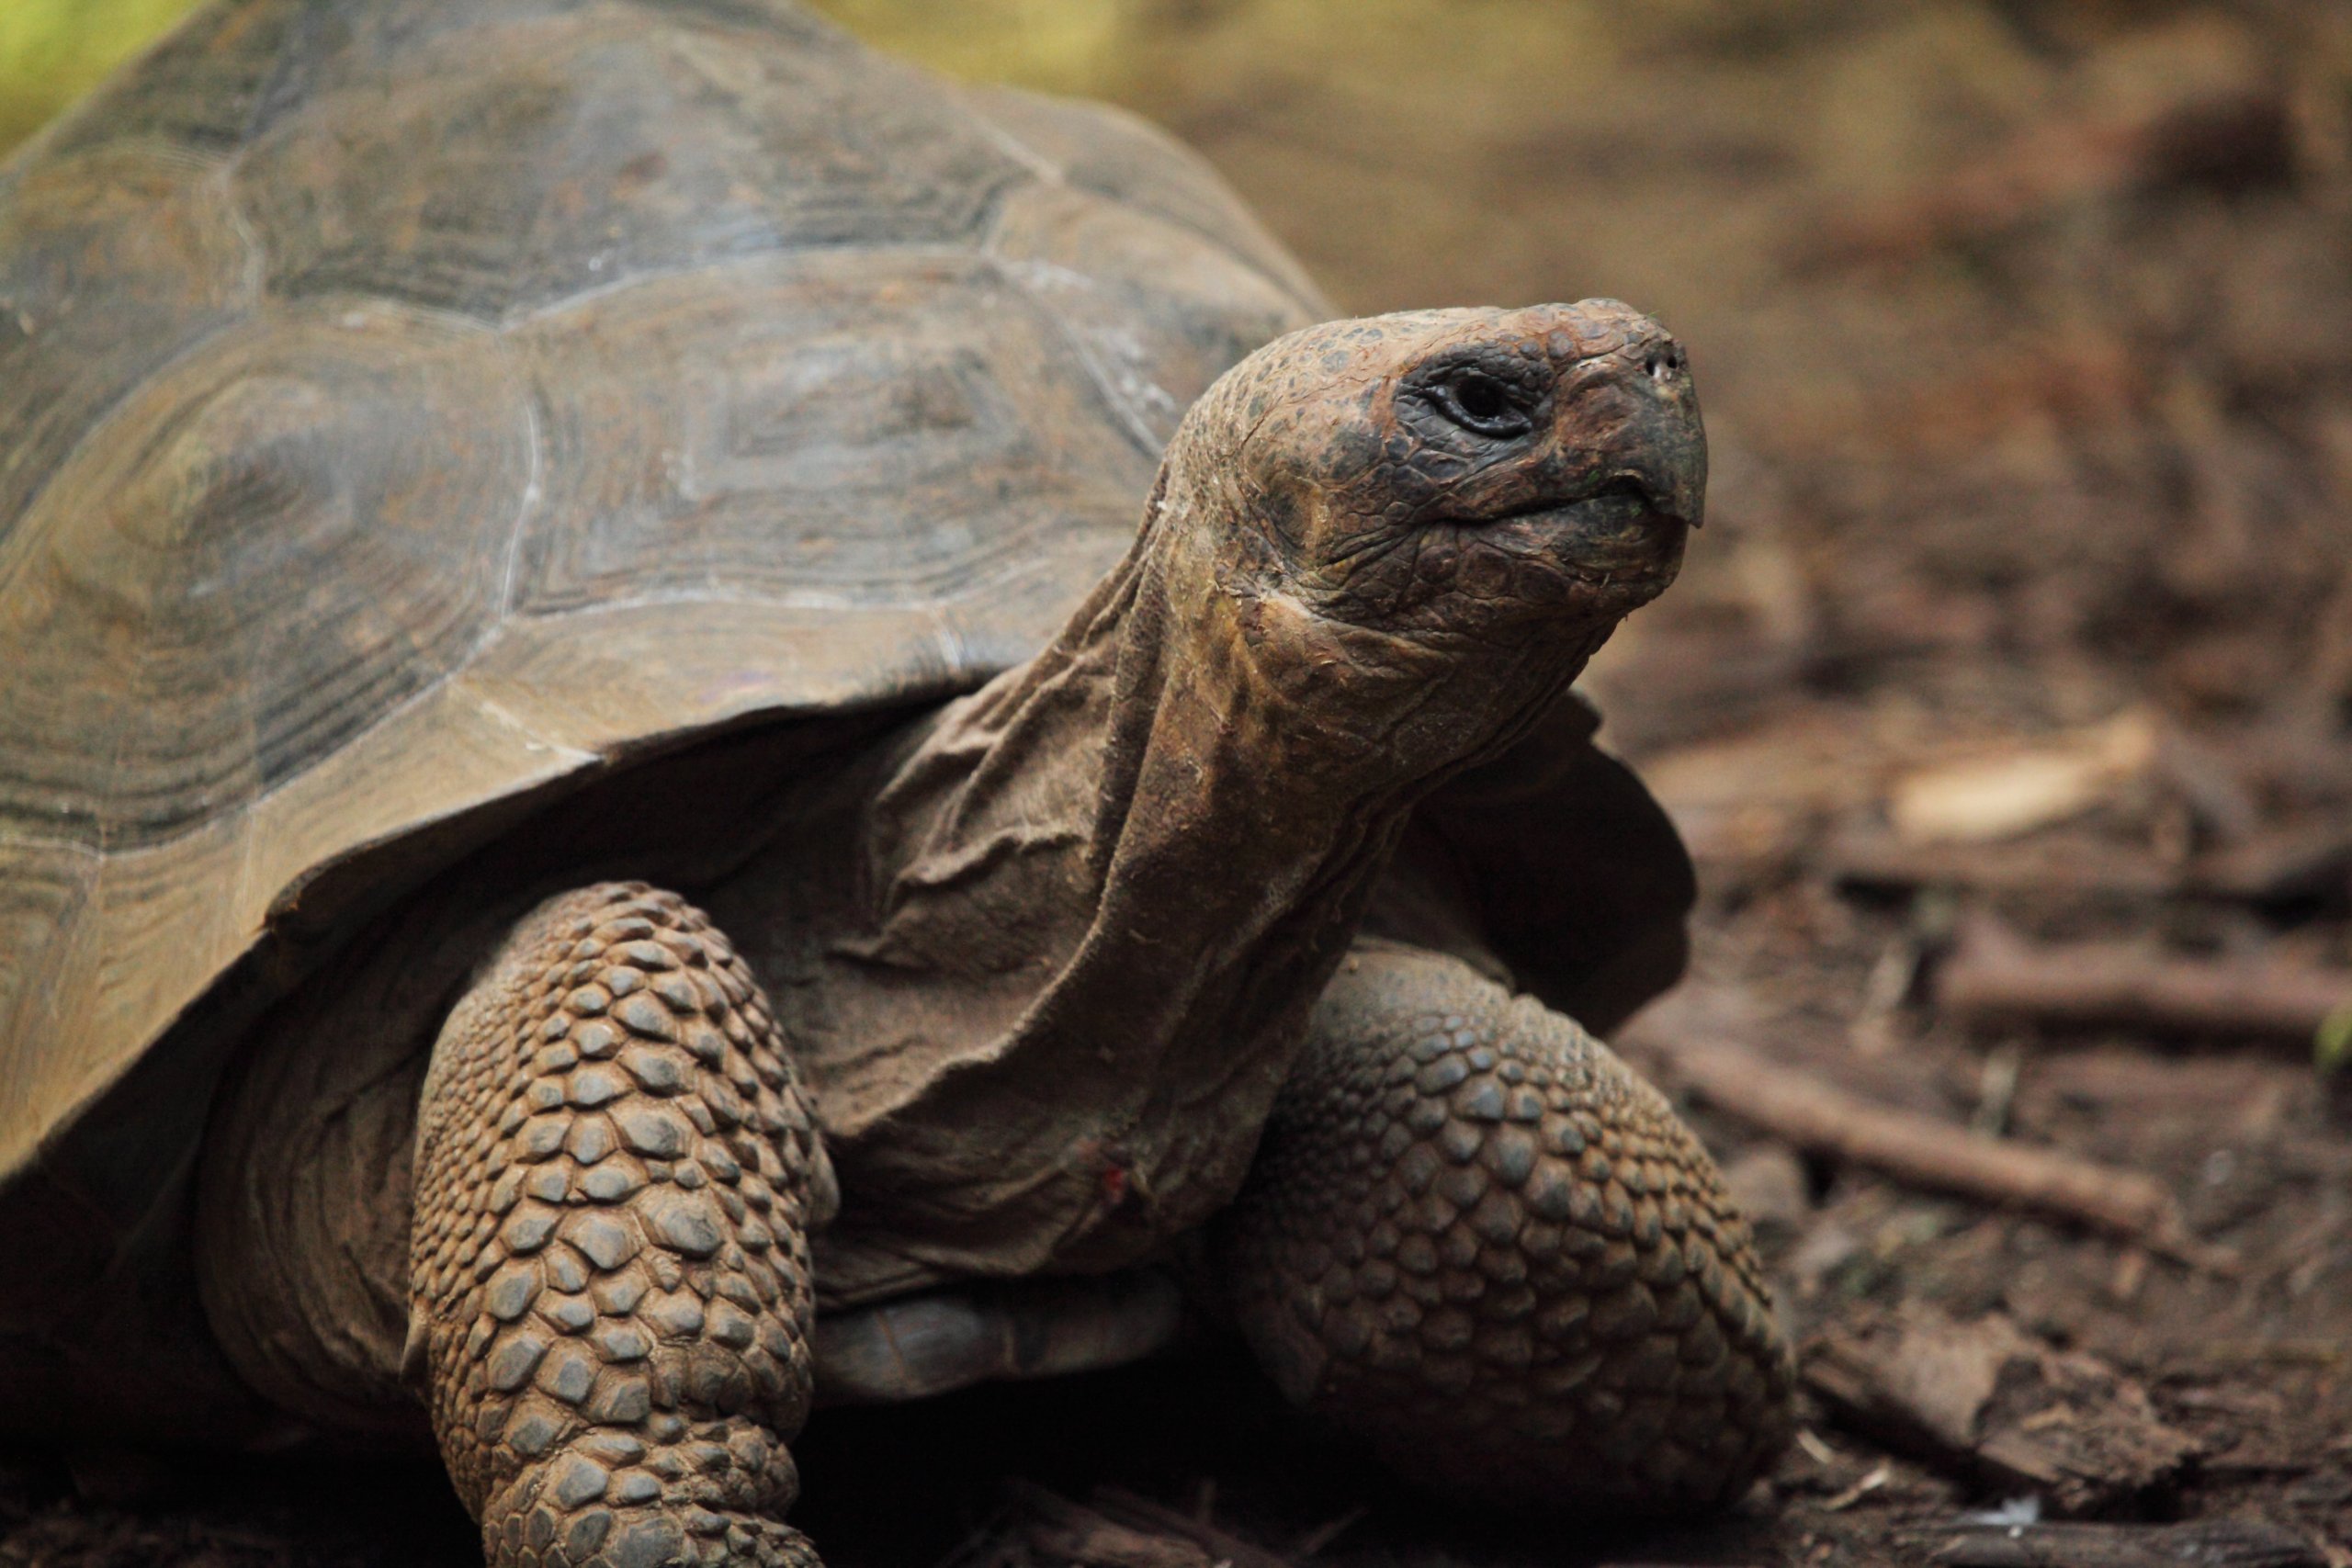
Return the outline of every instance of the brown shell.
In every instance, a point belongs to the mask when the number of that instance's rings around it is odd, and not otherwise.
[[[1306,280],[1204,166],[1140,123],[1100,110],[951,85],[876,56],[783,0],[232,0],[213,6],[0,171],[0,1178],[19,1167],[233,970],[261,976],[300,891],[365,849],[416,841],[400,874],[413,883],[492,829],[493,807],[750,719],[936,701],[1026,656],[1125,545],[1177,415],[1225,367],[1275,333],[1326,313]]]

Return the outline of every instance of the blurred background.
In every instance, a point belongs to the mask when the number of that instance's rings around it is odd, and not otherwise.
[[[1896,1532],[2016,1493],[2097,1519],[2267,1521],[2293,1539],[2266,1562],[2352,1564],[2352,7],[2338,0],[821,0],[866,39],[956,74],[1115,100],[1171,130],[1218,165],[1345,310],[1616,295],[1661,315],[1691,346],[1715,455],[1711,517],[1679,586],[1623,632],[1587,682],[1693,843],[1706,889],[1693,981],[1634,1028],[1625,1047],[1693,1102],[1763,1233],[1792,1326],[1807,1338],[1808,1438],[1775,1483],[1783,1511],[1747,1550],[1779,1561],[1889,1562]],[[1889,1114],[1963,1129],[1984,1148],[2055,1147],[2157,1195],[2140,1230],[1907,1169],[1757,1111],[1704,1048],[1727,1041],[1864,1132]],[[0,0],[0,146],[26,134],[184,10],[182,0]],[[1878,1448],[1869,1369],[1947,1349],[1992,1321],[2067,1395]],[[2091,1436],[2038,1472],[2016,1456],[2072,1431]],[[2116,1472],[2131,1444],[2174,1457]]]

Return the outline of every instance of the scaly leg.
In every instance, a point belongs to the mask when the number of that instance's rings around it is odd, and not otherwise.
[[[1276,1109],[1244,1194],[1218,1229],[1216,1254],[1246,1335],[1287,1394],[1368,1441],[1399,1472],[1464,1496],[1551,1507],[1580,1504],[1644,1507],[1722,1499],[1746,1484],[1787,1439],[1792,1371],[1748,1240],[1712,1161],[1657,1092],[1574,1022],[1447,958],[1399,946],[1358,948],[1318,1005],[1307,1047]]]
[[[604,885],[554,898],[525,919],[441,1031],[420,1106],[411,1269],[410,1369],[428,1384],[434,1428],[458,1493],[481,1523],[490,1568],[652,1568],[725,1562],[814,1567],[815,1552],[782,1518],[798,1486],[787,1445],[809,1405],[812,1293],[806,1231],[833,1207],[832,1177],[763,998],[724,939],[680,897],[637,885]]]

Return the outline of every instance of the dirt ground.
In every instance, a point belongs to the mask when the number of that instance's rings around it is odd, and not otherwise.
[[[1716,455],[1713,510],[1681,584],[1619,637],[1588,683],[1693,843],[1705,887],[1693,976],[1627,1031],[1624,1051],[1683,1096],[1756,1218],[1806,1374],[1802,1440],[1728,1518],[1618,1529],[1466,1517],[1410,1496],[1292,1421],[1250,1371],[1207,1351],[1106,1377],[971,1393],[920,1409],[821,1414],[805,1438],[806,1523],[836,1564],[1393,1564],[2352,1563],[2352,10],[2327,0],[2203,6],[2151,0],[1159,0],[1115,7],[1051,78],[1126,101],[1203,148],[1348,309],[1613,294],[1658,311],[1691,345]],[[0,1566],[470,1562],[469,1529],[432,1471],[402,1465],[145,1472],[25,1456],[0,1464]],[[979,46],[869,0],[852,19],[972,69]]]

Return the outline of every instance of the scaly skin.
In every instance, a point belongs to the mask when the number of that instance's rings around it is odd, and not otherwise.
[[[780,1521],[798,1485],[787,1447],[809,1406],[812,1302],[807,1229],[831,1209],[831,1175],[763,998],[728,943],[680,898],[637,885],[604,885],[551,900],[527,918],[441,1032],[421,1108],[411,1269],[413,1359],[422,1357],[436,1438],[460,1496],[481,1523],[491,1568],[650,1568],[673,1563],[815,1564],[805,1539]]]
[[[1318,1004],[1305,1056],[1283,1093],[1244,1196],[1216,1229],[1216,1253],[1246,1336],[1291,1397],[1369,1441],[1397,1472],[1459,1495],[1554,1508],[1581,1502],[1646,1507],[1717,1501],[1743,1487],[1787,1440],[1792,1370],[1748,1238],[1712,1161],[1656,1091],[1567,1018],[1510,993],[1455,960],[1404,948],[1361,947]]]

